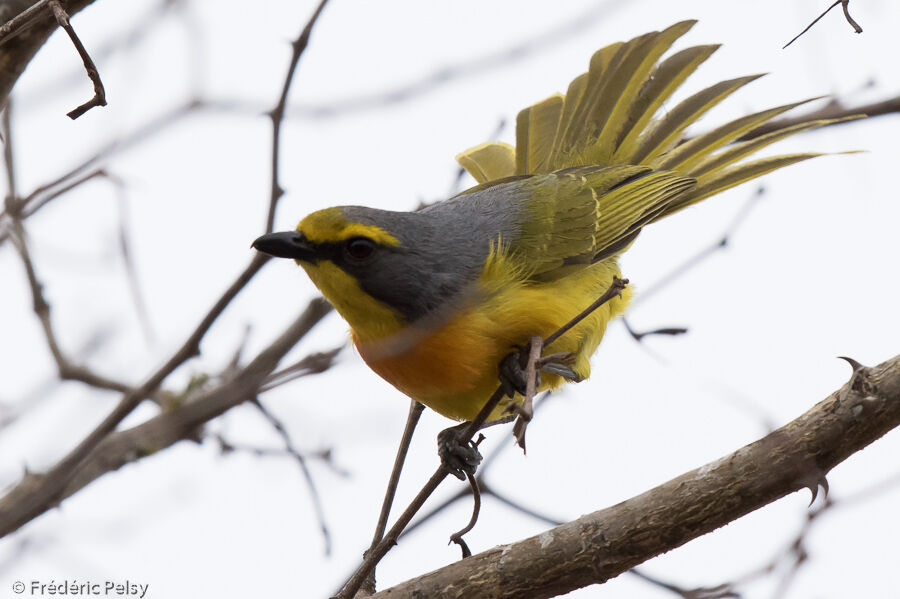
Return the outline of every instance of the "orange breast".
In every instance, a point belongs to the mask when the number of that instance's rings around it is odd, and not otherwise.
[[[469,309],[430,330],[414,332],[416,338],[411,342],[398,336],[386,340],[364,343],[354,335],[354,342],[361,356],[374,371],[405,394],[451,418],[462,420],[474,418],[481,406],[498,384],[496,366],[501,358],[511,351],[511,347],[490,334],[495,328],[494,323],[487,322],[484,315]]]

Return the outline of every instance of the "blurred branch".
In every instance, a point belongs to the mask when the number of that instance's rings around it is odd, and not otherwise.
[[[281,421],[259,401],[258,397],[253,397],[250,401],[260,412],[282,439],[285,449],[298,465],[310,491],[311,500],[318,521],[325,545],[325,556],[331,556],[331,536],[326,521],[321,499],[304,455],[297,450],[289,433]]]
[[[735,216],[720,236],[709,245],[688,259],[657,281],[645,289],[642,293],[632,300],[630,309],[645,301],[673,282],[681,278],[689,271],[693,269],[712,255],[728,247],[732,237],[746,219],[750,212],[766,193],[766,188],[760,185],[742,205]],[[653,331],[649,333],[635,334],[631,329],[630,325],[626,324],[629,333],[639,342],[644,335],[660,333],[658,331]],[[682,328],[660,329],[664,334],[680,334],[684,332]]]
[[[822,119],[838,119],[858,115],[865,115],[870,118],[883,115],[900,113],[900,96],[895,97],[864,105],[850,108],[844,106],[840,100],[832,99],[822,108],[794,117],[788,117],[770,121],[748,133],[736,141],[744,141],[759,137],[768,133],[800,124]],[[827,124],[827,127],[859,122],[852,120]]]
[[[4,536],[53,507],[97,478],[122,466],[166,448],[181,440],[199,440],[198,427],[233,407],[255,397],[261,384],[288,351],[332,309],[324,300],[316,298],[287,330],[259,354],[231,380],[201,393],[193,400],[175,407],[127,430],[112,432],[112,428],[129,412],[137,396],[156,386],[174,368],[172,364],[189,350],[183,350],[137,391],[126,396],[113,412],[74,450],[45,474],[29,474],[0,501],[0,536]],[[193,348],[202,334],[196,332],[183,347]],[[257,258],[251,266],[266,260]]]
[[[141,385],[124,395],[117,406],[80,443],[45,474],[29,476],[0,500],[0,537],[4,536],[58,503],[66,494],[66,490],[72,477],[79,466],[116,427],[127,416],[147,397],[156,391],[163,381],[184,362],[200,353],[200,342],[213,324],[231,302],[268,260],[266,256],[258,253],[213,306],[183,344],[169,359]],[[173,412],[161,415],[166,416]]]
[[[75,380],[97,388],[127,393],[134,389],[129,385],[97,374],[84,366],[75,365],[61,349],[51,318],[51,308],[43,294],[43,287],[37,277],[29,250],[25,231],[20,220],[14,217],[12,221],[13,244],[18,252],[24,265],[33,300],[33,309],[41,324],[49,348],[58,369],[59,378],[65,380]]]
[[[625,3],[614,0],[590,4],[588,9],[570,19],[551,27],[541,29],[537,34],[504,48],[463,61],[445,66],[421,77],[390,89],[380,89],[375,93],[346,98],[338,98],[315,104],[296,104],[288,110],[293,115],[316,119],[337,117],[368,110],[379,109],[409,101],[464,78],[481,75],[523,60],[556,44],[570,41],[574,35],[590,30],[598,21],[610,19],[614,12],[624,7]]]
[[[131,241],[130,222],[127,200],[124,183],[117,178],[109,177],[114,186],[117,193],[118,215],[118,236],[119,248],[125,270],[130,293],[137,317],[146,340],[149,345],[154,345],[156,337],[141,287],[134,258]]]
[[[877,366],[856,368],[849,382],[800,417],[763,438],[731,454],[612,507],[588,515],[525,540],[495,548],[378,593],[374,597],[396,598],[418,596],[471,597],[475,592],[497,598],[545,597],[603,582],[652,557],[679,546],[801,488],[815,489],[833,467],[900,424],[900,355]]]
[[[326,352],[317,352],[306,356],[297,362],[275,372],[268,376],[260,388],[261,393],[265,392],[302,377],[323,372],[333,367],[336,356],[344,349],[345,345],[343,344]]]
[[[13,243],[23,263],[32,297],[33,310],[40,322],[49,348],[57,367],[60,380],[76,380],[98,388],[126,393],[132,390],[129,385],[97,374],[83,366],[75,365],[60,347],[51,318],[51,309],[43,294],[43,287],[38,278],[29,249],[21,212],[24,202],[18,199],[15,172],[14,146],[10,123],[11,117],[11,104],[9,100],[3,113],[2,128],[2,135],[4,139],[4,165],[7,178],[8,194],[5,199],[5,209],[4,214],[10,222],[8,234],[12,233]]]

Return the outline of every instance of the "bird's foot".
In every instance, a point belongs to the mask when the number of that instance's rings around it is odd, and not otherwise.
[[[505,393],[508,397],[513,397],[516,393],[525,396],[527,387],[527,377],[526,372],[528,355],[523,348],[517,346],[515,350],[504,358],[499,365],[499,372],[498,376]],[[541,382],[539,370],[536,374],[537,379],[535,384],[535,388],[539,387]]]
[[[565,352],[561,353],[556,353],[543,356],[538,363],[540,371],[558,375],[571,382],[580,382],[584,379],[574,371],[571,366],[575,358],[574,354],[570,352]]]
[[[478,444],[484,437],[480,436],[478,441],[463,440],[462,433],[467,428],[469,423],[463,423],[456,426],[448,428],[440,432],[437,439],[439,457],[444,468],[451,474],[461,480],[466,480],[466,473],[473,475],[483,458],[478,449]]]

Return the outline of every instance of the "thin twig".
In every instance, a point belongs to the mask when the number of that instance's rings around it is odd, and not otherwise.
[[[326,521],[321,499],[304,455],[297,450],[290,435],[281,421],[260,402],[259,398],[255,397],[250,401],[264,417],[280,436],[289,455],[293,457],[299,467],[308,486],[316,517],[319,523],[325,546],[325,556],[331,556],[331,536]]]
[[[576,35],[591,31],[594,24],[610,19],[615,11],[620,10],[628,4],[618,0],[607,0],[588,4],[586,10],[563,22],[540,29],[538,34],[530,38],[518,40],[503,48],[462,61],[441,66],[432,72],[391,88],[378,87],[378,91],[369,94],[333,99],[312,105],[295,104],[289,108],[290,114],[314,119],[333,118],[368,110],[376,110],[407,102],[464,79],[485,74],[524,60],[531,56],[547,51],[551,46],[568,42]]]
[[[481,495],[478,484],[473,474],[468,471],[464,471],[470,486],[470,491],[473,497],[473,511],[469,521],[465,527],[450,536],[450,543],[455,543],[460,546],[463,559],[472,555],[471,551],[463,538],[464,535],[472,530],[476,524],[480,513],[481,505]],[[479,440],[475,442],[476,447],[484,438],[484,435],[480,435]]]
[[[267,377],[260,389],[261,393],[265,392],[292,381],[309,375],[322,373],[332,367],[336,357],[346,346],[344,343],[337,347],[327,351],[310,354],[291,365],[273,373]]]
[[[609,301],[615,297],[619,297],[629,282],[628,279],[621,279],[613,276],[613,280],[608,289],[596,300],[589,306],[552,334],[543,340],[543,347],[546,348],[579,323],[602,305]]]
[[[399,481],[413,435],[425,406],[414,400],[410,400],[408,415],[394,461],[370,548],[374,549],[384,536]],[[362,585],[363,589],[371,593],[375,593],[375,569],[373,568]]]
[[[483,480],[479,480],[479,485],[482,495],[494,497],[494,499],[518,512],[545,523],[555,526],[561,525],[563,521],[551,517],[529,508],[497,491],[491,486],[487,485]]]
[[[83,366],[74,364],[62,351],[52,324],[50,306],[43,294],[43,287],[38,278],[30,252],[21,213],[23,202],[17,198],[13,144],[11,129],[11,103],[8,102],[3,114],[2,131],[5,140],[4,147],[4,161],[9,192],[6,198],[6,214],[11,220],[10,230],[14,245],[22,260],[31,292],[33,309],[41,324],[49,348],[57,367],[60,379],[67,380],[76,380],[98,388],[127,393],[133,389],[130,385],[100,375]]]
[[[838,5],[842,5],[845,18],[857,34],[862,33],[862,27],[853,19],[849,13],[849,0],[837,0],[832,4],[820,15],[814,20],[802,31],[781,48],[785,49],[808,31],[831,10]]]
[[[66,31],[82,60],[87,74],[93,85],[95,95],[88,101],[67,113],[70,119],[75,120],[92,108],[98,106],[106,106],[105,90],[95,64],[70,24],[68,15],[57,0],[50,0],[49,5],[59,25]]]
[[[156,342],[156,336],[142,290],[135,263],[131,244],[130,223],[127,199],[123,182],[113,177],[109,177],[117,193],[118,217],[118,237],[120,254],[125,268],[127,282],[131,297],[143,334],[148,345],[153,346]]]
[[[685,589],[646,574],[643,571],[636,568],[632,568],[626,572],[633,575],[660,588],[670,591],[685,599],[723,599],[738,598],[742,597],[738,593],[734,591],[732,586],[727,583],[714,587],[704,587],[692,589]]]
[[[687,333],[688,329],[684,327],[666,327],[645,331],[635,331],[630,325],[627,318],[623,318],[622,321],[627,331],[632,338],[639,343],[642,342],[645,337],[652,336],[679,336]]]
[[[232,453],[246,453],[256,457],[264,458],[273,457],[294,457],[287,448],[276,448],[255,446],[228,441],[220,432],[206,436],[217,444],[221,453],[225,455]],[[351,476],[350,472],[335,462],[332,448],[325,448],[319,450],[303,452],[303,457],[307,460],[318,460],[332,472],[340,477],[347,478]]]
[[[79,381],[97,388],[129,393],[133,391],[133,387],[127,384],[95,373],[85,366],[73,364],[61,348],[52,323],[50,306],[43,294],[43,287],[38,279],[28,247],[25,230],[20,220],[15,217],[12,222],[13,244],[18,252],[24,265],[32,296],[33,309],[41,324],[47,344],[56,363],[60,379]]]
[[[766,188],[760,185],[743,204],[733,219],[719,238],[693,256],[687,259],[674,269],[639,294],[631,303],[632,309],[657,293],[714,254],[728,247],[734,234],[745,221],[751,211],[766,193]]]
[[[307,46],[313,28],[328,0],[321,0],[299,36],[292,44],[292,55],[279,100],[275,107],[269,113],[273,126],[272,149],[271,192],[266,224],[266,233],[271,233],[274,229],[274,221],[277,204],[284,191],[279,182],[278,173],[281,128],[289,91],[298,62]]]

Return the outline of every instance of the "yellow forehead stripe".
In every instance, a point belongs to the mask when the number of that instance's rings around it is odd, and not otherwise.
[[[374,225],[368,225],[349,221],[344,215],[340,207],[334,207],[321,210],[313,213],[304,218],[297,226],[297,230],[302,232],[309,241],[316,243],[338,242],[354,237],[366,237],[381,245],[390,246],[399,246],[399,240],[388,232]]]

